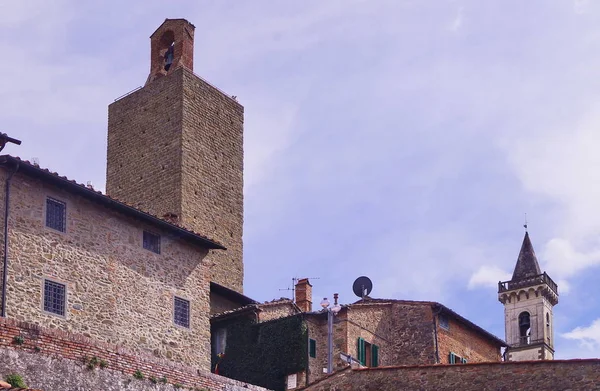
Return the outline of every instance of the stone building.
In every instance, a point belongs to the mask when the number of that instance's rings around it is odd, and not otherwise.
[[[558,286],[546,273],[541,271],[528,232],[526,232],[511,280],[499,283],[498,298],[505,308],[505,326],[506,340],[509,346],[505,353],[506,361],[543,360],[554,358],[554,331],[553,308],[558,302]]]
[[[243,294],[242,228],[243,224],[243,107],[235,100],[193,73],[194,25],[183,19],[167,19],[151,36],[150,73],[144,86],[117,99],[108,110],[107,196],[15,157],[5,156],[0,159],[1,203],[8,218],[2,220],[8,234],[4,239],[3,307],[2,316],[84,335],[102,341],[125,346],[207,370],[210,366],[210,314],[254,303]]]
[[[333,371],[339,371],[349,366],[358,367],[374,367],[406,365],[458,364],[501,361],[501,348],[507,346],[505,342],[443,305],[435,302],[386,299],[375,299],[366,297],[352,304],[344,305],[334,318],[333,329]],[[297,359],[299,371],[282,374],[288,378],[288,389],[312,384],[326,375],[328,355],[328,312],[323,310],[312,311],[312,287],[308,279],[300,279],[295,287],[295,303],[290,300],[279,300],[262,304],[253,304],[212,316],[211,321],[213,336],[220,336],[212,341],[214,353],[224,353],[224,358],[213,362],[228,360],[228,348],[233,348],[227,336],[237,324],[245,322],[256,323],[282,321],[283,327],[288,327],[283,319],[300,316],[303,322],[296,325],[300,329],[287,331],[300,334],[306,329],[304,336],[307,349],[296,353],[307,356]],[[237,380],[250,381],[236,371]],[[262,344],[258,339],[255,344]]]
[[[28,162],[4,155],[0,160],[0,193],[8,220],[1,219],[8,232],[6,251],[2,254],[7,265],[5,305],[5,317],[80,334],[102,341],[116,344],[208,369],[210,345],[209,318],[210,277],[206,258],[210,250],[222,251],[224,247],[215,241],[125,204]]]
[[[241,293],[243,288],[242,230],[243,226],[243,107],[236,100],[197,76],[193,72],[194,26],[184,19],[167,19],[151,36],[150,74],[145,85],[110,104],[108,116],[107,195],[158,216],[172,221],[194,232],[201,232],[217,240],[227,248],[226,252],[210,252],[208,257],[214,265],[211,269],[211,281]]]

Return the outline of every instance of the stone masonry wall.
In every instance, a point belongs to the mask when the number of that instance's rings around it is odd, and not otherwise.
[[[181,386],[197,390],[223,391],[264,390],[263,388],[227,378],[145,354],[141,354],[115,345],[97,342],[82,336],[57,330],[51,330],[22,322],[0,318],[0,378],[10,373],[17,373],[22,375],[28,386],[46,391],[57,390],[101,390],[106,391],[139,390],[159,391],[176,389]],[[87,364],[93,356],[107,363],[106,369],[96,365],[94,369],[88,369]],[[138,370],[143,374],[144,380],[135,379],[133,375]],[[16,336],[22,337],[24,342],[20,346],[13,341]],[[162,378],[166,378],[166,384],[161,383]]]
[[[222,285],[239,292],[243,292],[243,246],[242,242],[243,226],[243,106],[191,72],[187,69],[182,68],[183,88],[182,173],[182,208],[181,220],[183,225],[217,240],[225,245],[227,252],[211,251],[209,257],[215,265],[211,268],[212,280]]]
[[[239,303],[230,300],[216,293],[212,292],[210,294],[210,315],[218,314],[223,312],[232,310],[240,307]]]
[[[437,326],[438,344],[439,354],[441,363],[448,364],[450,351],[465,359],[469,362],[496,362],[501,361],[500,347],[489,340],[451,317],[448,315],[449,324],[448,331],[439,325],[439,320],[436,322]]]
[[[497,391],[501,390],[520,391],[540,390],[565,391],[585,391],[600,390],[600,360],[596,359],[578,360],[490,363],[477,363],[461,365],[442,365],[375,368],[371,369],[344,370],[305,388],[306,391],[410,391],[427,390]]]
[[[264,322],[276,319],[293,315],[299,313],[291,300],[286,300],[284,301],[266,303],[258,305],[260,309],[259,316],[259,322]]]
[[[238,103],[185,68],[180,68],[109,105],[107,171],[107,194],[159,216],[175,213],[180,224],[191,230],[215,239],[227,247],[227,252],[211,251],[208,257],[214,265],[211,269],[213,281],[239,292],[243,292],[243,263],[242,242],[243,220],[243,107]]]
[[[181,204],[182,200],[181,185],[182,181],[181,164],[183,101],[183,80],[181,71],[177,71],[168,76],[159,79],[109,105],[108,114],[107,170],[106,193],[112,197],[155,215],[161,217],[168,213],[173,213],[181,217]],[[207,235],[204,231],[197,231],[202,234]]]
[[[82,334],[101,341],[126,346],[137,351],[187,363],[197,368],[210,370],[209,271],[203,260],[208,251],[145,224],[35,179],[17,173],[13,179],[9,231],[9,264],[7,314],[9,318]],[[66,317],[60,316],[43,311],[42,292],[45,277],[67,285]],[[66,233],[59,232],[45,226],[45,208],[47,195],[66,203]],[[190,328],[183,328],[173,323],[174,295],[190,301]],[[157,254],[142,248],[142,236],[145,228],[161,235],[161,253]]]

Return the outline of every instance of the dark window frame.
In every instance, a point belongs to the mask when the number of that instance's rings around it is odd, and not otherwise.
[[[66,318],[67,314],[68,291],[67,284],[48,278],[43,278],[42,295],[42,309],[45,313],[61,317]],[[61,303],[57,302],[56,297],[50,298],[49,294],[56,295],[56,289],[62,289],[61,297],[59,296]],[[55,292],[51,292],[53,288]]]
[[[445,329],[443,330],[449,331],[449,319],[447,315],[443,314],[439,314],[439,316],[438,316],[440,328]]]
[[[178,296],[174,296],[173,303],[173,321],[175,325],[188,329],[190,329],[191,319],[191,305],[190,300]],[[182,309],[185,313],[181,313]],[[182,308],[181,305],[186,305]]]
[[[57,199],[53,197],[48,196],[46,197],[45,212],[45,226],[51,229],[62,233],[66,233],[67,219],[67,203],[63,201]],[[54,208],[62,207],[62,211],[54,209]],[[59,218],[59,214],[61,215]]]
[[[161,237],[160,235],[150,231],[145,230],[143,231],[142,244],[143,248],[147,250],[157,254],[161,254]]]
[[[309,357],[312,358],[316,358],[316,340],[311,338],[310,340],[309,338]]]

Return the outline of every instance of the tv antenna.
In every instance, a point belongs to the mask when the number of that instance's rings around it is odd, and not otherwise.
[[[369,295],[372,290],[373,286],[372,282],[369,278],[365,276],[361,276],[354,281],[353,286],[353,290],[354,294],[362,299],[363,298]]]
[[[304,279],[312,280],[321,279],[318,277],[302,277],[304,278],[293,277],[292,280],[292,287],[290,288],[283,288],[278,290],[281,291],[292,291],[292,298],[290,299],[294,300],[295,298],[295,287],[298,281]]]

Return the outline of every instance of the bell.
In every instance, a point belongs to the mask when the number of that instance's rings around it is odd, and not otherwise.
[[[164,68],[167,72],[170,68],[173,62],[174,54],[174,43],[173,43],[166,52],[164,56],[165,60],[165,64]]]

